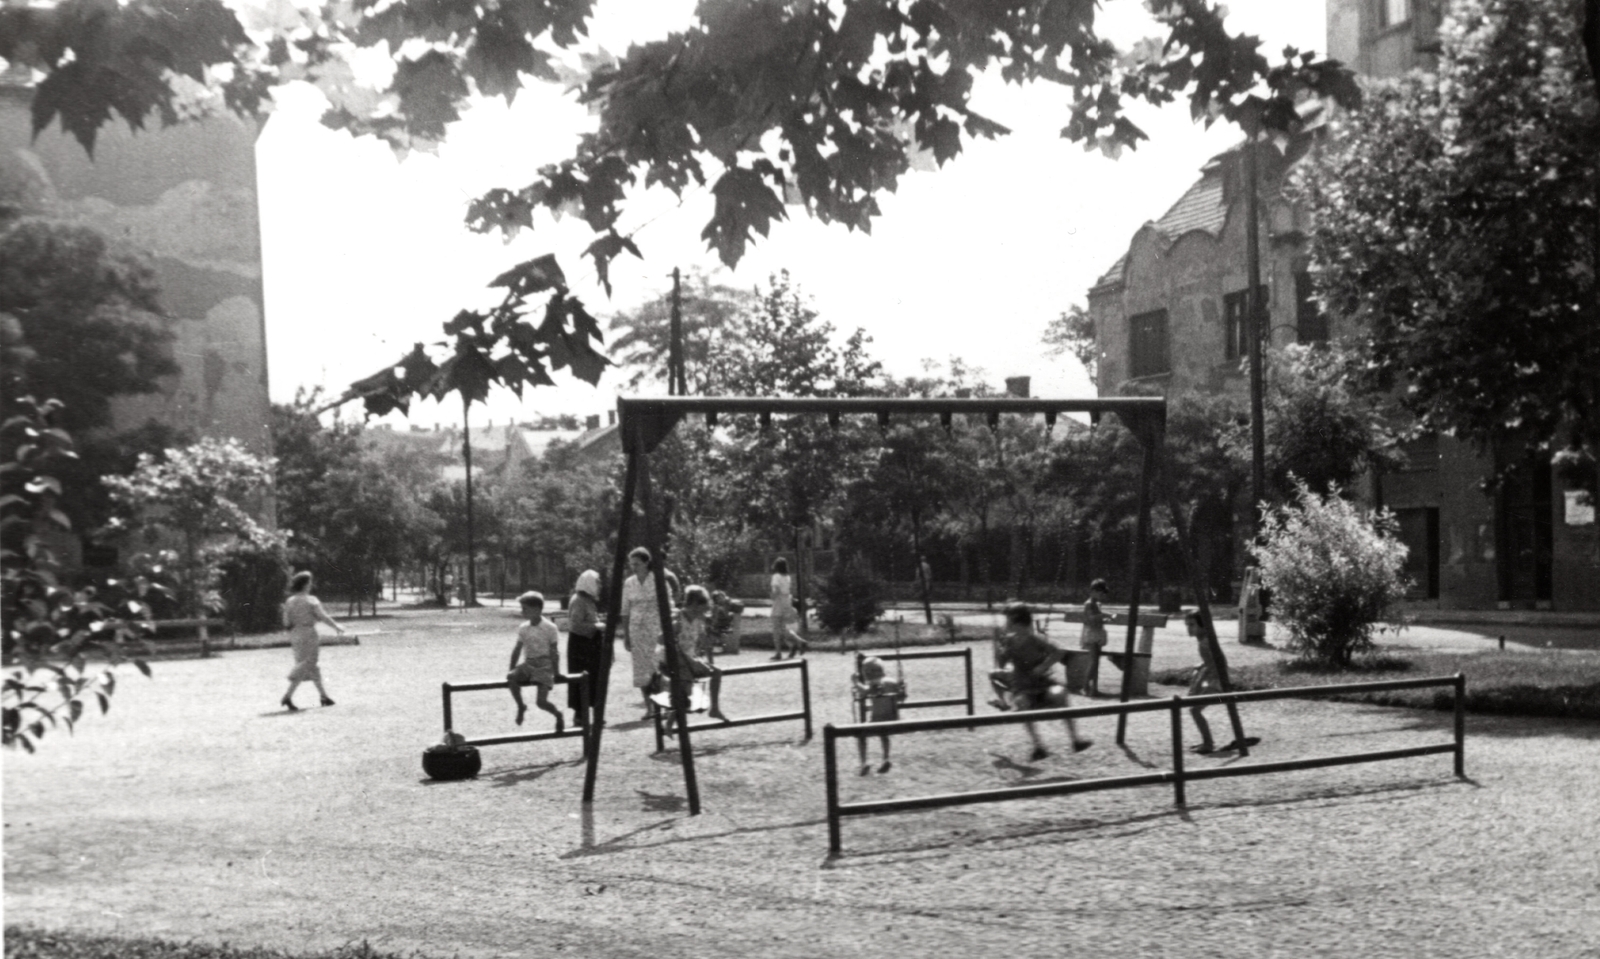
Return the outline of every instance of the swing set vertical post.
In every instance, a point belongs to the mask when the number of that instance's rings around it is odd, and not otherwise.
[[[1175,806],[1184,807],[1186,803],[1183,739],[1182,732],[1181,696],[1174,694],[1170,711],[1174,796]]]
[[[809,742],[813,737],[813,720],[811,692],[808,661],[803,657],[799,660],[801,675],[801,686],[804,717],[805,740]]]
[[[1134,667],[1143,567],[1148,544],[1150,517],[1150,488],[1161,438],[1160,430],[1149,428],[1147,421],[1140,420],[1139,425],[1145,428],[1138,431],[1144,453],[1139,487],[1135,542],[1130,565],[1130,600],[1125,645],[1125,668],[1121,684],[1120,701],[1126,704],[1130,699],[1131,678]],[[1125,744],[1127,717],[1125,712],[1119,714],[1116,740],[1119,745]]]
[[[595,684],[596,695],[590,722],[589,746],[582,802],[586,804],[593,802],[602,735],[605,724],[605,709],[616,634],[620,618],[620,597],[626,569],[629,535],[638,475],[638,451],[629,446],[627,450],[618,536],[614,559],[602,652],[602,665],[598,680]]]
[[[680,676],[679,657],[672,619],[672,604],[665,577],[665,553],[670,511],[665,512],[659,524],[656,519],[647,457],[637,433],[634,441],[640,445],[638,451],[638,480],[646,544],[652,555],[653,576],[664,651],[670,707],[677,729],[680,757],[690,815],[700,815],[700,800],[687,715],[687,690],[676,678]]]

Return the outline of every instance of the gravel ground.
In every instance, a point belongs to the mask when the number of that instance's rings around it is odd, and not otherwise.
[[[1600,957],[1600,723],[1468,717],[1467,781],[1454,778],[1449,755],[1189,784],[1187,809],[1174,807],[1170,788],[1150,787],[844,821],[844,855],[828,858],[820,737],[804,743],[798,721],[705,733],[695,739],[703,815],[689,817],[675,751],[659,755],[618,669],[595,804],[584,808],[577,740],[484,748],[485,771],[476,781],[433,784],[420,773],[420,750],[440,737],[439,682],[493,679],[505,666],[515,621],[495,608],[469,613],[398,613],[358,645],[324,650],[324,669],[337,706],[289,715],[275,708],[290,660],[286,649],[235,650],[213,659],[158,662],[153,682],[128,674],[108,716],[88,718],[75,737],[51,734],[39,755],[4,755],[5,922],[307,950],[366,939],[380,949],[443,956],[745,957],[1062,955],[1225,957],[1321,956]],[[845,778],[844,799],[907,796],[1164,769],[1170,749],[1165,714],[1131,719],[1126,748],[1115,745],[1114,719],[1088,721],[1095,748],[1030,764],[1020,727],[901,737],[891,774]],[[1243,706],[1247,731],[1264,739],[1246,763],[1449,741],[1449,715],[1353,705],[1283,701]],[[793,672],[729,678],[724,707],[734,715],[793,709],[799,696]],[[848,721],[848,657],[823,652],[811,657],[817,723]],[[512,731],[510,697],[485,691],[457,701],[457,728],[474,737]],[[907,664],[914,698],[960,694],[950,660]],[[1156,667],[1185,658],[1184,641],[1161,634]],[[1228,646],[1234,660],[1274,653]],[[1241,761],[1191,756],[1192,767]],[[727,663],[762,661],[749,651]]]

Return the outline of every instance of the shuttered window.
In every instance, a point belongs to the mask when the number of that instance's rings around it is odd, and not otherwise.
[[[1169,373],[1170,369],[1168,338],[1168,317],[1165,309],[1133,316],[1130,321],[1130,377],[1138,377]]]

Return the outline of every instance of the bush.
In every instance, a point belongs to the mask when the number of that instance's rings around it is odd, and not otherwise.
[[[1263,524],[1262,543],[1251,548],[1259,564],[1264,586],[1272,591],[1275,618],[1288,628],[1290,648],[1303,657],[1335,665],[1348,665],[1353,655],[1372,649],[1372,636],[1377,624],[1390,618],[1392,611],[1405,594],[1406,582],[1401,570],[1408,550],[1394,537],[1395,523],[1390,513],[1371,514],[1340,497],[1336,486],[1326,497],[1316,494],[1298,481],[1296,502],[1272,509]]]
[[[830,631],[841,632],[846,629],[863,632],[871,627],[882,615],[886,585],[872,576],[856,562],[839,563],[822,582],[818,593],[816,614],[821,625]]]
[[[288,590],[288,567],[286,551],[276,544],[261,546],[246,543],[235,546],[224,559],[219,570],[218,587],[225,615],[238,632],[249,634],[267,633],[281,628],[281,607]]]

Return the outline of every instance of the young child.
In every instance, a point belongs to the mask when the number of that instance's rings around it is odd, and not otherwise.
[[[1218,675],[1210,644],[1200,626],[1199,613],[1190,613],[1185,616],[1185,624],[1190,635],[1196,638],[1201,664],[1196,671],[1188,689],[1189,696],[1221,691]],[[1191,716],[1203,741],[1193,751],[1200,754],[1210,754],[1216,750],[1211,730],[1203,714],[1204,707],[1198,706],[1190,708]]]
[[[1096,578],[1091,584],[1088,598],[1083,607],[1084,621],[1080,637],[1080,648],[1090,652],[1089,670],[1085,686],[1086,695],[1098,696],[1098,671],[1102,652],[1107,643],[1106,617],[1102,609],[1102,602],[1109,598],[1109,591],[1105,580]]]
[[[1064,651],[1033,629],[1032,609],[1019,601],[1006,607],[1006,628],[1001,637],[997,657],[1002,667],[1010,667],[1010,707],[1020,711],[1070,706],[1065,687],[1054,680],[1052,670],[1064,658]],[[1035,745],[1029,760],[1037,761],[1050,755],[1034,723],[1027,723],[1027,732]],[[1090,747],[1093,741],[1079,736],[1074,720],[1067,718],[1064,722],[1071,738],[1073,751],[1078,752]]]
[[[883,663],[878,657],[868,657],[861,662],[859,675],[853,678],[854,695],[861,703],[866,722],[882,722],[899,720],[899,704],[907,697],[904,683],[887,679]],[[879,773],[887,773],[892,767],[890,756],[890,736],[880,735],[882,762],[878,769]],[[857,739],[861,763],[860,775],[868,775],[872,766],[867,760],[868,745],[864,736]]]
[[[725,722],[729,720],[720,709],[721,671],[702,660],[700,651],[703,647],[711,609],[710,593],[702,586],[692,585],[685,590],[683,607],[677,619],[674,630],[679,669],[674,685],[678,686],[687,700],[694,682],[699,679],[709,678],[710,706],[707,714],[712,718]],[[666,727],[669,732],[674,728],[675,717],[670,712]]]
[[[520,687],[528,683],[537,686],[536,707],[554,716],[557,733],[564,732],[564,719],[560,710],[550,703],[549,696],[559,661],[559,632],[554,623],[542,616],[544,598],[539,592],[530,591],[519,596],[519,604],[527,621],[519,628],[516,642],[511,652],[507,677],[510,693],[517,707],[515,721],[518,726],[523,724],[527,710]]]

